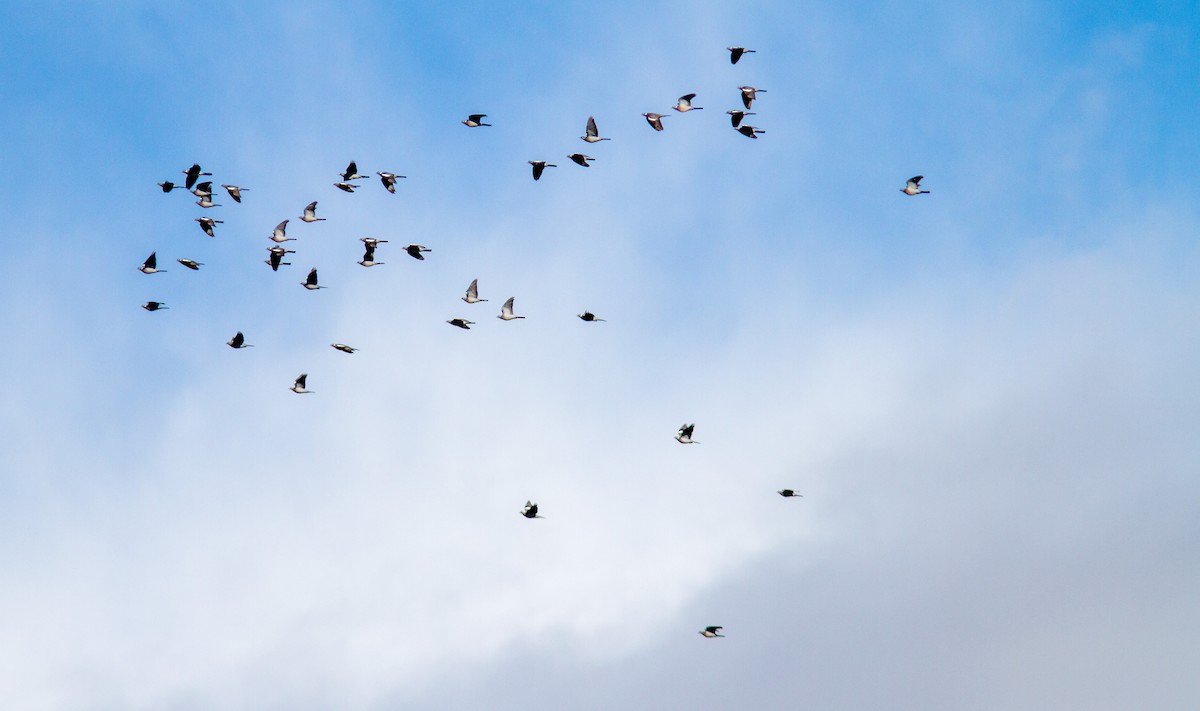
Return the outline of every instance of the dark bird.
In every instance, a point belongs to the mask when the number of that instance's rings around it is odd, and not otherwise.
[[[150,301],[145,304],[141,305],[145,310],[153,312],[161,309],[165,309],[169,308],[164,303],[155,301]]]
[[[680,97],[673,108],[678,112],[687,112],[693,110],[699,110],[704,107],[693,106],[691,102],[695,98],[696,94],[694,93],[690,93]]]
[[[335,188],[336,187],[348,193],[354,193],[358,185],[347,182],[338,182],[333,184]]]
[[[462,123],[469,127],[491,126],[491,124],[483,123],[482,119],[486,117],[486,114],[471,114],[467,119],[462,121]]]
[[[446,322],[452,325],[466,330],[470,330],[470,325],[473,325],[475,323],[463,318],[457,317],[449,320]]]
[[[594,117],[589,116],[585,130],[585,135],[580,138],[586,142],[593,143],[610,139],[606,137],[600,137]]]
[[[246,344],[243,333],[239,331],[233,337],[227,344],[232,348],[237,349],[252,347],[252,344]]]
[[[291,263],[281,261],[286,253],[294,253],[294,250],[287,250],[282,247],[276,246],[267,249],[271,252],[269,259],[264,262],[270,265],[273,271],[277,271],[279,266],[284,265],[291,265]]]
[[[359,239],[367,246],[373,249],[380,243],[387,243],[389,240],[381,240],[376,238],[370,237],[363,237]]]
[[[198,184],[190,192],[197,197],[212,197],[212,181],[206,181]]]
[[[688,444],[699,443],[691,438],[696,424],[685,424],[679,429],[675,439],[682,444]]]
[[[589,311],[585,311],[577,316],[582,320],[586,322],[602,322],[606,320],[601,318],[596,317],[593,313]]]
[[[349,181],[354,179],[365,178],[369,176],[358,174],[358,169],[355,161],[351,160],[348,165],[345,172],[340,174],[344,181]]]
[[[208,208],[217,207],[223,205],[212,202],[211,196],[203,196],[198,199],[195,204],[196,204],[203,208]]]
[[[388,192],[394,194],[397,179],[403,179],[407,176],[397,175],[393,173],[380,171],[376,174],[380,176],[381,182]]]
[[[577,164],[584,167],[589,167],[589,161],[594,161],[594,158],[581,153],[573,153],[566,156],[571,160]]]
[[[718,633],[724,627],[720,626],[709,626],[702,630],[698,633],[707,638],[722,637],[726,636]]]
[[[730,111],[725,112],[731,116],[731,123],[733,128],[738,128],[745,116],[756,115],[755,113],[741,110],[730,110]]]
[[[210,237],[215,237],[214,228],[215,224],[223,224],[223,221],[208,217],[194,218],[199,224],[203,232]]]
[[[741,96],[744,106],[747,110],[751,108],[752,103],[756,98],[756,94],[759,92],[766,93],[766,90],[749,86],[741,86],[739,88],[741,92]]]
[[[532,166],[532,174],[535,181],[539,180],[543,172],[546,167],[558,167],[554,164],[550,164],[545,161],[539,160],[531,160],[527,162]]]
[[[373,246],[367,245],[362,259],[357,263],[364,267],[370,267],[384,264],[384,263],[375,261],[375,250]]]
[[[315,392],[306,389],[306,384],[307,374],[302,372],[295,380],[290,389],[297,394],[305,394]]]
[[[742,124],[735,130],[743,135],[750,138],[757,139],[759,134],[765,133],[765,130],[746,124]]]
[[[187,268],[191,270],[198,270],[200,266],[203,266],[203,264],[190,259],[182,258],[178,258],[177,261],[181,264]]]
[[[486,302],[488,299],[480,299],[478,295],[478,280],[474,279],[469,285],[465,295],[462,300],[469,304],[482,302]]]
[[[663,125],[661,120],[664,116],[657,113],[643,113],[642,115],[644,116],[649,124],[655,131],[663,131]]]
[[[410,244],[405,247],[405,252],[412,257],[419,260],[424,260],[425,258],[421,252],[428,252],[432,251],[430,248],[416,244]]]
[[[528,519],[540,518],[544,518],[546,517],[538,515],[538,504],[530,501],[527,501],[524,507],[519,513]]]
[[[783,497],[788,498],[796,497],[799,498],[804,495],[797,494],[791,489],[782,489],[777,492]]]
[[[332,343],[331,347],[345,353],[351,354],[355,353],[359,349],[340,343]]]
[[[731,64],[737,64],[741,57],[746,53],[755,53],[756,50],[749,49],[742,47],[729,47],[725,48],[732,54],[730,58]]]
[[[327,287],[318,286],[318,277],[316,268],[312,268],[305,281],[300,283],[308,290],[315,290]]]
[[[302,216],[298,217],[303,221],[309,223],[317,221],[325,221],[327,218],[318,218],[315,213],[317,205],[317,201],[313,201],[304,208]]]
[[[906,187],[901,189],[901,192],[911,196],[921,194],[926,194],[931,191],[920,189],[920,182],[924,176],[917,175],[911,178],[907,182]]]
[[[168,193],[178,187],[182,187],[170,181],[163,181],[158,184],[164,193]]]
[[[235,202],[240,203],[242,202],[241,193],[250,189],[244,188],[235,185],[223,184],[220,186],[225,189],[229,195]]]
[[[167,271],[157,269],[157,265],[156,252],[152,252],[142,265],[136,268],[145,274],[150,274]]]
[[[197,164],[193,164],[191,167],[182,171],[186,176],[185,188],[191,190],[200,176],[211,176],[212,174],[208,172],[202,172],[201,167]]]

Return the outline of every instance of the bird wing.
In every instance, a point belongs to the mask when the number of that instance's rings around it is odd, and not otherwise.
[[[157,260],[156,259],[156,252],[152,252],[149,256],[145,261],[143,266],[149,269],[156,269]]]
[[[689,438],[692,436],[694,430],[695,424],[689,424],[681,427],[679,432],[681,436]]]
[[[589,116],[586,127],[586,135],[593,137],[599,137],[598,130],[594,117]]]
[[[306,388],[306,382],[307,374],[302,372],[295,381],[295,385],[302,389]]]
[[[477,123],[481,122],[482,119],[488,115],[485,114],[469,114],[469,120]]]
[[[243,333],[239,331],[235,335],[231,340],[231,344],[235,347],[240,347],[244,342],[244,337]]]
[[[315,285],[318,283],[317,268],[312,268],[306,279],[306,283],[311,285]]]
[[[470,283],[466,293],[469,297],[474,298],[478,298],[477,278]]]
[[[511,297],[502,305],[502,313],[509,315],[513,314],[513,304],[516,297]]]

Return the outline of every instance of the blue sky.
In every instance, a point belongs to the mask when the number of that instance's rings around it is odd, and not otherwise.
[[[0,455],[0,696],[21,709],[766,708],[1193,709],[1196,697],[1197,493],[1197,189],[1200,9],[1189,3],[1140,3],[1118,8],[1009,2],[983,9],[943,3],[474,3],[253,4],[215,2],[193,7],[83,3],[0,6],[2,89],[0,321],[9,335]],[[155,186],[195,162],[249,192],[208,212]],[[391,196],[373,178],[352,196],[331,187],[348,160],[409,176]],[[742,83],[764,87],[751,120],[768,132],[751,142],[727,126]],[[262,263],[272,226],[287,218],[296,254],[275,274]],[[361,236],[381,237],[380,267],[361,269]],[[613,140],[590,146],[578,139],[590,114]],[[506,324],[493,317],[508,295],[527,319]],[[919,172],[932,194],[908,198],[897,190]],[[704,110],[676,116],[668,107],[691,91]],[[694,448],[671,440],[682,422],[697,422]],[[759,50],[732,67],[723,48],[734,43]],[[328,289],[309,293],[297,285],[312,266]],[[526,498],[540,501],[544,522],[516,516]],[[225,221],[209,239],[192,220],[205,214]],[[256,348],[236,352],[223,344],[239,329]],[[658,134],[639,115],[649,110],[671,115]],[[433,248],[423,263],[402,254],[410,241]],[[486,112],[494,127],[468,130],[460,120]],[[458,300],[474,277],[487,304]],[[135,271],[152,250],[167,274]],[[535,184],[527,160],[558,163]],[[598,158],[586,171],[565,159],[574,150]],[[312,199],[326,223],[295,219]],[[479,322],[469,333],[444,323],[456,315]],[[315,395],[287,392],[302,371]],[[708,624],[725,625],[725,640],[695,634]],[[574,315],[588,308],[609,321],[584,325]],[[171,305],[157,314],[137,308],[151,298]]]

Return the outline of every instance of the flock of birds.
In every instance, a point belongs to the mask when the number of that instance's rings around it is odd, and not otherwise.
[[[198,163],[180,171],[186,176],[182,186],[169,180],[157,183],[165,194],[182,187],[198,198],[196,204],[205,209],[222,206],[213,201],[213,181],[199,181],[212,173],[203,171]],[[766,93],[765,89],[742,85],[739,89],[743,108],[727,111],[734,129],[748,138],[757,139],[765,130],[742,122],[745,118],[756,114],[750,110],[759,93]],[[274,271],[292,264],[283,259],[296,252],[282,245],[296,239],[287,235],[288,218],[275,225],[268,239],[275,244],[266,248],[270,255],[264,262]],[[363,185],[352,181],[370,178],[360,173],[353,159],[332,186],[351,194]],[[364,252],[358,264],[367,268],[386,264],[376,260],[376,248],[389,241],[363,236]],[[588,116],[582,141],[592,144],[612,139],[601,136],[594,116]],[[697,95],[690,92],[679,97],[673,109],[680,114],[703,109],[693,103]],[[676,441],[684,445],[700,443],[693,436],[696,424],[682,424],[675,436]],[[386,171],[377,171],[381,184],[390,193],[395,194],[397,181],[407,177]],[[514,311],[515,297],[508,297],[496,318],[508,321],[526,318]],[[901,192],[910,196],[930,193],[919,185],[924,176],[917,175],[907,180]],[[206,236],[215,237],[216,225],[223,224],[222,220],[204,216],[195,219]],[[479,297],[478,279],[473,279],[461,300],[471,305],[488,301]],[[151,253],[137,270],[149,275],[167,271],[158,267],[156,251]],[[307,223],[326,220],[316,215],[318,200],[307,204],[298,219]],[[558,166],[543,160],[529,160],[534,181],[540,180],[546,168]],[[403,250],[412,258],[423,261],[430,248],[419,244],[408,244]],[[326,288],[319,284],[318,271],[314,266],[301,284],[307,291]],[[655,131],[663,131],[665,114],[648,112],[641,114]],[[232,184],[220,184],[234,202],[241,203],[247,188]],[[307,387],[307,373],[300,373],[289,389],[296,394],[313,394]],[[488,127],[487,114],[470,114],[462,123],[470,128]],[[528,500],[519,513],[527,519],[541,519],[538,503]],[[576,151],[566,157],[582,167],[589,167],[595,158]],[[731,64],[736,64],[745,55],[756,50],[735,46],[729,48]],[[251,348],[239,330],[226,344],[233,349]],[[464,317],[454,317],[445,321],[450,325],[467,330],[477,323]],[[722,637],[723,626],[706,626],[698,633],[707,638]],[[191,271],[199,270],[204,264],[188,258],[178,258],[177,262]],[[586,323],[605,322],[590,311],[586,310],[576,316]],[[151,312],[170,308],[165,303],[151,300],[141,306]],[[342,343],[332,343],[331,348],[352,355],[358,349]],[[803,497],[792,489],[786,488],[776,492],[785,499]]]

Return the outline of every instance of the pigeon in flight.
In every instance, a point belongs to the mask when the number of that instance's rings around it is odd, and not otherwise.
[[[756,98],[756,94],[759,92],[766,93],[766,89],[757,88],[750,86],[741,86],[739,88],[741,92],[741,96],[744,106],[748,111],[751,107],[752,103]]]
[[[680,97],[673,108],[678,112],[685,112],[702,109],[704,107],[693,106],[691,102],[695,98],[696,94],[694,93],[690,93]]]
[[[231,340],[226,343],[232,348],[237,349],[252,347],[254,346],[251,344],[246,344],[244,336],[242,332],[238,331]]]
[[[289,220],[285,219],[275,227],[270,238],[273,241],[277,243],[282,243],[288,241],[295,241],[294,238],[286,237],[286,228]]]
[[[501,313],[497,317],[503,320],[508,321],[516,319],[522,319],[526,317],[513,314],[513,306],[515,297],[511,297],[503,304]]]
[[[756,115],[755,113],[741,110],[731,110],[726,112],[731,118],[732,127],[738,128],[745,116]]]
[[[589,161],[594,161],[594,158],[581,153],[573,153],[566,156],[571,160],[577,164],[584,167],[589,167]]]
[[[194,203],[203,208],[208,208],[217,207],[223,205],[212,202],[211,196],[202,196]]]
[[[675,438],[679,442],[683,444],[688,444],[699,443],[691,438],[696,424],[686,424],[681,426]]]
[[[585,311],[577,316],[582,320],[586,322],[604,322],[606,319],[599,318],[589,311]]]
[[[383,240],[371,237],[363,237],[359,239],[367,246],[373,249],[380,243],[387,243],[389,240]]]
[[[735,46],[726,48],[731,54],[730,60],[732,64],[737,64],[741,57],[746,53],[754,53],[757,51],[755,50]]]
[[[349,181],[355,179],[366,178],[366,175],[358,174],[358,169],[355,161],[351,160],[348,165],[345,172],[340,174],[344,181]]]
[[[164,302],[150,301],[142,305],[144,309],[151,312],[163,309],[168,309]]]
[[[462,123],[469,127],[491,126],[491,124],[483,123],[482,119],[486,117],[486,114],[471,114],[467,119],[462,121]]]
[[[604,137],[600,137],[594,117],[589,116],[585,130],[585,135],[580,137],[583,140],[590,143],[593,143],[605,140],[611,140],[610,138]]]
[[[470,325],[472,325],[476,322],[472,322],[464,318],[456,317],[447,321],[447,323],[465,330],[470,330]]]
[[[212,181],[205,181],[196,185],[190,192],[197,197],[212,197]]]
[[[186,175],[185,189],[191,190],[200,176],[211,176],[211,172],[203,172],[198,164],[193,164],[190,168],[180,171]]]
[[[305,281],[300,283],[308,290],[315,290],[327,287],[318,286],[318,277],[316,268],[312,268]]]
[[[425,258],[421,252],[428,252],[432,251],[430,248],[416,244],[410,244],[405,247],[405,252],[412,257],[419,260],[424,260]]]
[[[722,637],[726,637],[718,632],[724,628],[721,626],[709,626],[702,630],[698,633],[707,638]]]
[[[664,129],[661,119],[666,116],[656,113],[642,113],[651,127],[657,131],[661,131]]]
[[[336,187],[348,193],[354,193],[358,185],[347,182],[338,182],[333,184],[335,188]]]
[[[795,497],[799,498],[804,496],[800,494],[796,494],[793,489],[783,489],[776,492],[780,495],[785,498],[790,498]]]
[[[282,247],[276,246],[267,249],[271,252],[269,259],[264,262],[270,265],[273,271],[277,271],[279,266],[284,265],[292,265],[288,262],[281,262],[284,255],[288,253],[294,253],[294,250],[287,250]]]
[[[199,224],[203,232],[210,237],[215,237],[214,228],[215,224],[223,224],[223,221],[208,217],[194,218]]]
[[[384,263],[375,261],[375,250],[373,246],[368,245],[365,250],[362,260],[357,263],[364,267],[370,267],[384,264]]]
[[[167,271],[157,269],[157,265],[156,252],[152,252],[142,265],[136,268],[144,274],[152,274]]]
[[[191,270],[199,270],[199,267],[204,265],[203,264],[190,259],[182,258],[178,258],[177,261],[178,262],[187,268]]]
[[[901,192],[911,196],[921,194],[926,194],[931,191],[920,189],[920,181],[925,177],[920,175],[912,177],[908,180],[905,188],[901,189]]]
[[[169,193],[174,189],[178,187],[182,187],[170,181],[165,181],[158,183],[158,185],[164,193]]]
[[[554,164],[550,164],[542,160],[531,160],[527,162],[532,166],[532,174],[535,181],[539,180],[543,172],[546,167],[558,167]]]
[[[340,343],[334,343],[330,345],[335,349],[345,353],[351,354],[355,353],[359,349]]]
[[[759,134],[765,133],[765,130],[746,124],[742,124],[735,130],[743,135],[750,138],[757,139]]]
[[[486,302],[488,299],[480,299],[478,295],[478,280],[474,279],[467,288],[466,293],[462,300],[469,304],[482,302]]]
[[[546,517],[538,515],[538,504],[537,504],[528,500],[520,513],[528,519],[540,518],[544,519]]]
[[[395,188],[397,179],[403,179],[407,176],[397,175],[390,172],[380,171],[376,173],[380,178],[382,184],[389,193],[395,194],[396,190]]]
[[[303,221],[309,223],[317,221],[325,221],[327,218],[320,218],[316,217],[316,209],[318,201],[313,201],[304,208],[302,216],[298,217]]]
[[[238,185],[222,184],[221,187],[224,188],[233,200],[238,203],[242,202],[241,192],[250,189],[237,186]]]
[[[302,372],[295,380],[290,389],[297,394],[306,394],[315,392],[306,389],[306,384],[307,374]]]

